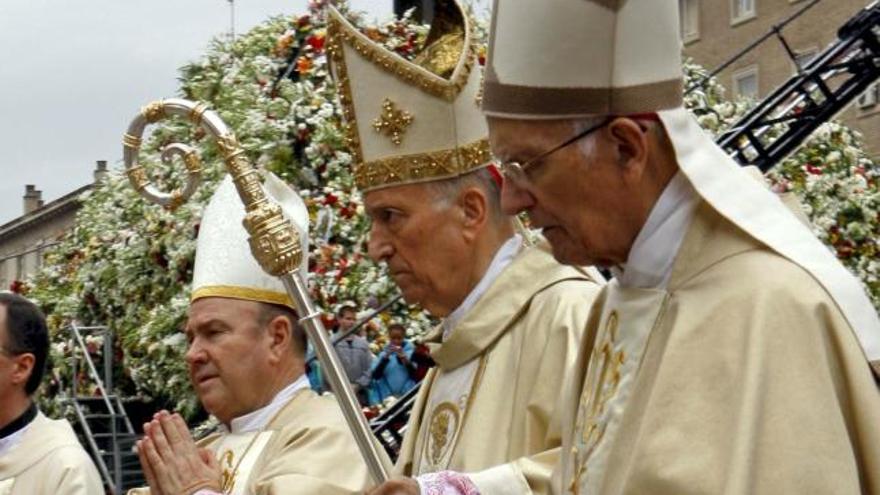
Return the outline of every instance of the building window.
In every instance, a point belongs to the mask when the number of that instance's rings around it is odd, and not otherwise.
[[[695,41],[699,39],[699,0],[679,0],[680,20],[680,26],[681,38],[685,43]]]
[[[736,24],[755,17],[756,15],[755,0],[731,0],[731,23]]]
[[[737,72],[733,74],[733,90],[735,96],[756,99],[758,98],[758,72],[757,67],[753,66]]]
[[[856,103],[857,107],[861,109],[869,109],[877,105],[878,97],[880,97],[880,86],[877,82],[871,85],[857,98]]]

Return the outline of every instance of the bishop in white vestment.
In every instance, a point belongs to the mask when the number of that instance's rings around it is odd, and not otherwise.
[[[880,322],[862,286],[777,196],[738,165],[700,129],[695,119],[683,108],[678,9],[673,0],[551,0],[539,3],[524,0],[495,2],[484,99],[493,150],[505,163],[504,207],[507,212],[526,211],[536,225],[547,230],[557,260],[573,263],[593,262],[610,267],[615,276],[604,288],[591,315],[576,377],[568,390],[563,451],[554,475],[555,494],[829,494],[880,493]]]
[[[262,495],[296,494],[311,495],[351,495],[363,493],[371,478],[336,400],[331,396],[319,396],[311,390],[305,372],[306,338],[281,281],[263,272],[251,255],[242,221],[246,212],[228,175],[218,188],[205,211],[199,233],[193,279],[192,299],[186,329],[188,344],[186,358],[191,380],[203,406],[220,421],[220,430],[194,444],[181,417],[160,411],[145,427],[145,437],[137,445],[148,483],[160,493]],[[286,217],[298,224],[303,247],[307,246],[307,211],[299,196],[278,178],[267,172],[263,185],[267,195],[280,205]],[[132,493],[150,493],[146,488]]]
[[[426,376],[410,416],[395,472],[408,478],[386,483],[371,494],[417,493],[550,494],[550,476],[561,446],[561,391],[572,370],[590,308],[604,278],[595,270],[564,266],[554,261],[544,240],[532,241],[527,231],[516,232],[514,219],[500,211],[500,177],[488,151],[486,125],[479,109],[480,79],[471,25],[457,1],[437,1],[432,27],[422,51],[409,62],[370,40],[333,8],[328,9],[328,47],[355,162],[354,174],[372,223],[368,254],[386,266],[409,304],[418,304],[444,321],[428,338],[437,367]]]

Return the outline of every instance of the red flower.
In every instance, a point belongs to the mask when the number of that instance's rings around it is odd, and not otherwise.
[[[28,292],[28,287],[26,283],[20,280],[15,280],[10,284],[9,289],[10,291],[17,294],[24,295]]]
[[[811,174],[816,175],[822,175],[822,169],[818,167],[811,164],[807,164],[805,167],[806,171]]]
[[[325,196],[324,200],[324,204],[330,206],[328,205],[333,205],[337,203],[339,198],[331,193],[329,193]]]
[[[310,15],[306,14],[296,19],[296,23],[297,27],[302,28],[304,28],[310,25]]]
[[[317,52],[322,52],[325,42],[325,38],[324,34],[320,33],[311,36],[306,40],[307,44],[314,50]]]

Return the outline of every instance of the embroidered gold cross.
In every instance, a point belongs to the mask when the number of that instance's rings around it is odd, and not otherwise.
[[[413,121],[413,116],[407,111],[398,109],[395,103],[386,97],[382,106],[383,110],[379,117],[373,121],[373,126],[376,131],[389,137],[395,145],[400,145],[402,136]]]

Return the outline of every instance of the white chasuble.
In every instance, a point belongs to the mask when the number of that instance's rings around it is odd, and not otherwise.
[[[442,339],[443,327],[438,328],[427,338],[437,365],[426,377],[412,411],[395,470],[399,474],[411,476],[444,470],[466,473],[483,495],[550,495],[550,473],[558,461],[562,436],[563,387],[567,389],[590,308],[603,282],[600,274],[560,265],[552,258],[545,245],[522,249],[465,314],[451,328],[446,339]]]
[[[0,495],[40,495],[44,494],[85,495],[99,494],[104,492],[100,476],[89,456],[82,447],[67,420],[52,420],[39,412],[30,424],[26,426],[16,444],[0,456]]]
[[[419,430],[422,436],[423,450],[414,469],[416,475],[435,472],[447,469],[467,414],[468,408],[479,384],[484,358],[470,360],[471,361],[449,372],[442,371],[432,380],[427,408],[428,413],[424,416]]]
[[[222,475],[221,482],[223,493],[233,495],[243,495],[247,493],[248,482],[254,467],[273,434],[271,430],[270,431],[228,434],[219,441],[214,448],[215,456],[221,468]]]
[[[573,475],[569,491],[575,495],[597,493],[597,483],[606,466],[609,449],[619,428],[621,417],[626,409],[647,342],[667,299],[667,291],[660,289],[622,287],[616,279],[607,284],[597,336],[589,358],[586,377],[579,401],[575,427],[575,437],[570,458],[573,462],[572,466],[567,467]]]
[[[580,355],[581,383],[569,397],[563,454],[554,481],[554,493],[586,495],[680,495],[686,493],[741,495],[880,493],[880,394],[856,335],[826,290],[806,270],[773,252],[702,202],[678,253],[664,297],[650,292],[623,291],[613,282],[602,295],[601,318],[591,320],[588,331],[597,333],[597,351],[587,350]],[[643,350],[632,349],[630,339],[640,339]],[[638,305],[628,298],[645,298]]]

